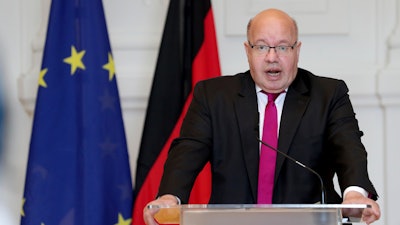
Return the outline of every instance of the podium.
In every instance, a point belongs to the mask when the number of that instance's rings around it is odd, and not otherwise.
[[[150,206],[150,208],[157,208],[158,211],[155,218],[159,224],[201,225],[289,225],[293,224],[298,225],[336,225],[356,223],[361,221],[361,217],[363,210],[370,207],[370,205],[358,204],[285,204],[259,205],[221,205],[182,205],[170,207]],[[343,211],[352,216],[343,218]]]

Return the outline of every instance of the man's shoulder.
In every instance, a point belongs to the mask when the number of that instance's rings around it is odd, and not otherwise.
[[[302,79],[319,82],[331,82],[335,83],[339,82],[343,82],[343,81],[333,76],[319,75],[317,75],[307,70],[302,68],[298,68],[298,77]]]
[[[252,92],[256,93],[255,92],[255,85],[248,70],[247,72],[238,73],[234,75],[225,75],[201,81],[196,84],[195,92],[199,92],[198,91],[212,95],[234,95],[240,93],[246,95]]]
[[[325,92],[323,91],[331,92],[338,88],[342,89],[347,90],[347,86],[345,82],[343,80],[336,78],[332,76],[326,76],[316,75],[313,73],[307,70],[300,68],[299,67],[298,74],[294,83],[293,87],[297,88],[295,89],[302,88],[303,91],[305,86],[307,90],[313,90],[319,92]]]
[[[224,82],[236,82],[246,78],[251,76],[250,75],[249,71],[245,71],[247,72],[241,72],[236,74],[224,75],[203,80],[199,82],[207,83]]]
[[[231,88],[239,88],[243,86],[245,84],[251,84],[252,80],[250,73],[248,71],[244,72],[243,72],[232,75],[224,75],[200,81],[197,84],[197,86],[204,86],[212,88],[212,87],[220,89]]]

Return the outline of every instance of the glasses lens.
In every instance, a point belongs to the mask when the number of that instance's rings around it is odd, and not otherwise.
[[[268,54],[272,48],[273,49],[274,49],[276,54],[279,56],[283,56],[287,55],[291,52],[290,50],[294,48],[297,42],[297,41],[292,45],[294,46],[289,46],[283,45],[272,47],[265,45],[252,45],[249,41],[249,43],[251,47],[257,54],[261,55]]]
[[[281,55],[289,53],[288,52],[289,47],[287,46],[277,46],[276,48],[275,46],[276,53]]]

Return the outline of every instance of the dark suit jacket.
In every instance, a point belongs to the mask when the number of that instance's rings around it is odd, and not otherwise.
[[[195,87],[193,100],[183,123],[180,136],[172,143],[158,194],[173,194],[181,198],[183,203],[187,203],[194,180],[204,165],[209,161],[212,169],[212,191],[210,204],[255,204],[257,197],[257,184],[259,157],[258,126],[259,121],[255,85],[248,71],[232,76],[224,76],[200,82]],[[376,198],[377,194],[368,176],[367,167],[367,154],[360,139],[362,135],[347,93],[348,89],[343,81],[329,78],[319,77],[303,69],[299,69],[297,77],[288,89],[282,112],[279,134],[278,148],[282,151],[318,172],[322,176],[326,189],[328,203],[341,203],[341,198],[334,188],[333,177],[336,172],[342,192],[349,186],[361,186]],[[278,154],[276,166],[273,203],[309,204],[321,201],[321,185],[316,175]]]

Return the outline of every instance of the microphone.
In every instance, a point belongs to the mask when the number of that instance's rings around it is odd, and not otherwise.
[[[320,175],[314,170],[300,162],[290,156],[268,144],[261,140],[257,137],[257,139],[262,145],[266,146],[271,149],[282,155],[286,158],[290,160],[300,166],[304,168],[317,176],[320,182],[321,190],[321,204],[326,204],[326,198],[325,187],[322,179]]]

